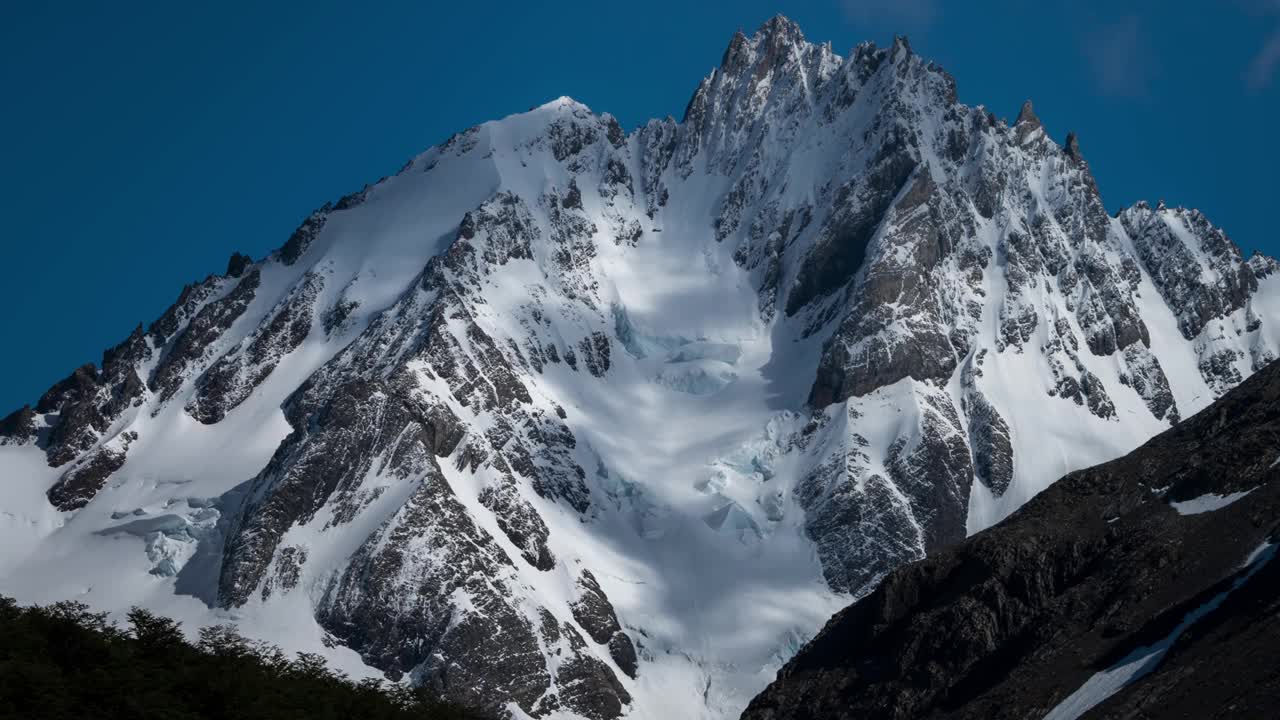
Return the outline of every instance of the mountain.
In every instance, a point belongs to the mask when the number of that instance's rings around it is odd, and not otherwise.
[[[275,253],[259,260],[233,255],[225,273],[185,287],[173,307],[0,423],[0,590],[28,603],[73,598],[108,611],[140,605],[193,626],[234,621],[246,634],[323,656],[351,674],[413,679],[463,704],[536,717],[734,717],[829,616],[894,569],[999,521],[1064,473],[1118,457],[1210,403],[1275,357],[1280,339],[1280,278],[1270,257],[1247,258],[1197,211],[1141,204],[1109,216],[1075,137],[1055,144],[1027,104],[1012,124],[958,102],[953,78],[898,39],[885,48],[863,43],[842,58],[781,16],[731,40],[720,65],[699,84],[681,120],[654,120],[632,131],[568,98],[462,132],[411,160],[399,173],[313,212]]]
[[[782,670],[776,682],[752,702],[743,719],[824,718],[1080,718],[1269,717],[1280,702],[1280,674],[1274,649],[1280,634],[1280,563],[1273,562],[1280,533],[1280,365],[1274,362],[1206,409],[1120,459],[1066,476],[1002,523],[950,549],[892,572],[876,590],[839,614]]]

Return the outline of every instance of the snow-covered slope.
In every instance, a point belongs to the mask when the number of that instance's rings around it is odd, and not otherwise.
[[[0,424],[0,591],[30,602],[75,598],[112,611],[143,604],[196,626],[223,621],[292,649],[321,652],[347,671],[423,681],[457,699],[539,717],[732,718],[822,621],[890,569],[999,520],[1064,472],[1114,457],[1207,404],[1276,355],[1280,282],[1270,257],[1242,258],[1236,246],[1197,212],[1142,205],[1108,216],[1074,137],[1055,145],[1027,105],[1013,125],[956,102],[954,80],[898,40],[888,49],[861,44],[845,59],[806,41],[792,22],[775,17],[750,38],[735,34],[720,66],[701,82],[682,120],[654,120],[633,132],[567,98],[461,133],[410,161],[398,174],[314,212],[279,250],[258,262],[234,256],[226,273],[187,287],[167,313]]]

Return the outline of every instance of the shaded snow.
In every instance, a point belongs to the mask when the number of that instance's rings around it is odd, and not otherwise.
[[[1044,720],[1075,720],[1123,689],[1156,669],[1164,656],[1182,634],[1197,622],[1221,606],[1227,596],[1250,580],[1256,572],[1273,559],[1277,545],[1267,542],[1252,551],[1242,566],[1244,573],[1234,581],[1230,587],[1186,614],[1180,623],[1166,637],[1151,645],[1139,647],[1110,667],[1093,675],[1078,689],[1063,700],[1046,715]]]
[[[1223,495],[1210,493],[1184,501],[1171,501],[1170,505],[1181,515],[1192,515],[1216,511],[1228,506],[1251,493],[1252,489]]]

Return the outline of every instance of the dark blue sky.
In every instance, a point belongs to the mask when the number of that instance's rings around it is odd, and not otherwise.
[[[751,30],[779,11],[798,21],[811,41],[830,41],[841,54],[865,38],[884,44],[897,32],[909,33],[915,51],[938,61],[958,78],[961,99],[1010,118],[1028,96],[1055,138],[1076,130],[1110,209],[1145,198],[1200,207],[1245,248],[1280,253],[1280,234],[1272,224],[1280,146],[1280,0],[1080,0],[972,0],[868,0],[599,3],[343,3],[319,1],[290,10],[273,3],[10,3],[0,16],[0,242],[5,301],[0,312],[0,414],[35,398],[51,383],[162,312],[186,282],[222,270],[232,250],[260,256],[281,244],[310,209],[398,169],[409,157],[465,127],[568,95],[617,116],[629,130],[651,116],[680,115],[698,80],[717,63],[733,30]]]

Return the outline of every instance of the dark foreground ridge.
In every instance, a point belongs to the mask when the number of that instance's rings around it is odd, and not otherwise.
[[[1271,364],[1211,406],[1121,459],[1066,476],[1001,524],[953,548],[892,572],[874,592],[835,616],[746,710],[745,720],[876,718],[1045,718],[1071,718],[1274,717],[1280,697],[1280,562],[1270,561],[1280,534],[1280,364]],[[1135,675],[1112,695],[1096,692],[1102,671]]]
[[[314,720],[482,720],[482,716],[442,703],[421,691],[369,681],[357,683],[329,669],[320,656],[300,653],[292,660],[276,647],[244,640],[230,625],[204,628],[197,645],[187,644],[177,623],[136,608],[130,615],[130,630],[119,629],[80,603],[66,602],[47,607],[19,608],[13,600],[0,596],[0,719],[123,718],[168,720],[308,718]]]

